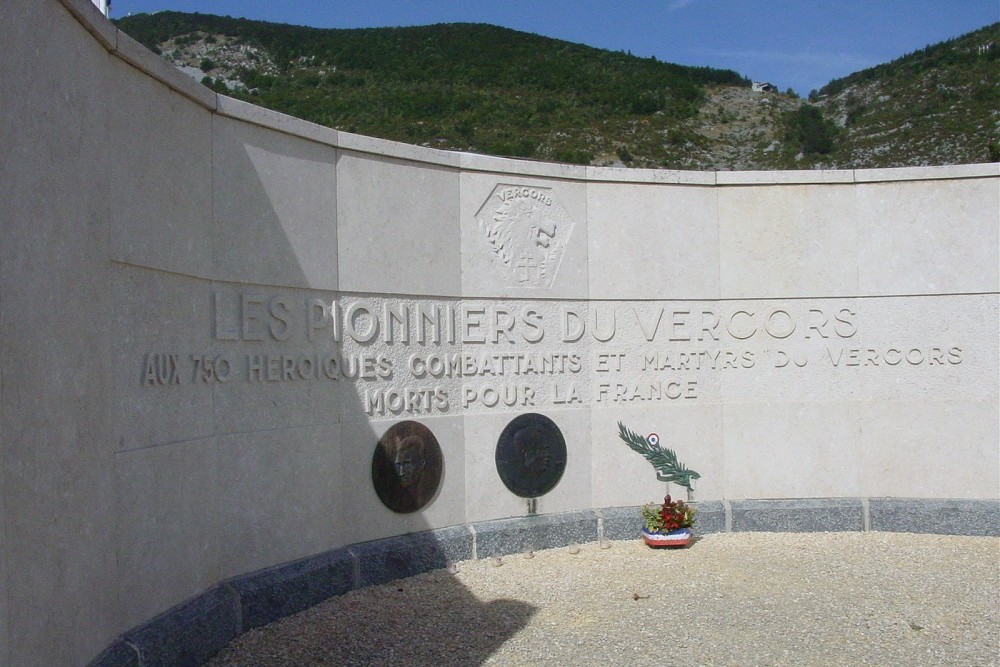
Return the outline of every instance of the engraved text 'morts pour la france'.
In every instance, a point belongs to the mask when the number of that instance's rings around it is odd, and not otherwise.
[[[388,508],[397,513],[411,513],[424,507],[434,498],[441,481],[443,466],[443,457],[439,444],[430,429],[416,421],[404,421],[391,426],[381,438],[376,446],[372,461],[372,480],[377,495]]]
[[[516,417],[502,431],[496,447],[496,464],[498,473],[505,486],[515,495],[526,498],[540,497],[554,488],[563,475],[567,460],[567,451],[564,438],[558,426],[549,418],[540,414],[530,413]]]
[[[518,185],[498,184],[476,214],[476,219],[490,253],[490,261],[505,287],[548,288],[552,286],[574,226],[568,214],[555,197],[551,188]]]

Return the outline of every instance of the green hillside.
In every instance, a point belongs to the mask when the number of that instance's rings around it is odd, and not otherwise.
[[[576,163],[700,169],[756,169],[817,167],[892,166],[878,161],[897,157],[893,143],[869,146],[872,136],[860,129],[890,122],[902,128],[909,119],[883,115],[866,95],[845,98],[859,88],[893,84],[896,97],[927,81],[909,75],[903,59],[881,67],[890,69],[830,83],[809,106],[791,95],[751,92],[749,80],[732,71],[675,65],[488,25],[450,24],[404,28],[320,29],[198,14],[163,12],[120,19],[119,26],[148,47],[220,92],[321,124],[357,133],[445,149]],[[935,145],[943,141],[958,148],[942,152],[942,159],[960,162],[985,161],[996,134],[996,117],[982,111],[990,104],[996,109],[996,79],[971,70],[995,59],[996,49],[977,49],[975,59],[952,58],[940,53],[921,72],[962,81],[963,99],[983,100],[971,116],[966,104],[950,105],[937,122],[920,131],[920,140]],[[927,108],[939,109],[943,92],[924,90]],[[925,160],[924,153],[907,151],[901,160]],[[973,139],[951,140],[972,130]]]
[[[1000,27],[997,23],[955,39],[930,46],[896,60],[832,81],[812,96],[828,115],[844,127],[843,137],[834,158],[848,164],[863,164],[867,166],[922,165],[1000,161]]]

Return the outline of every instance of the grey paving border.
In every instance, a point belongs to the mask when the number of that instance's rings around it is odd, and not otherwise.
[[[869,498],[870,531],[924,533],[948,535],[997,536],[1000,532],[1000,502],[987,500],[941,499]]]
[[[638,506],[632,506],[487,521],[360,543],[233,578],[123,634],[87,667],[199,667],[239,634],[292,614],[353,589],[384,583],[445,567],[451,561],[487,558],[588,542],[637,538],[641,523]],[[698,510],[697,534],[750,531],[790,532],[843,531],[876,531],[1000,537],[1000,500],[861,498],[818,499],[710,501],[695,504]]]
[[[455,526],[447,528],[400,536],[354,545],[348,548],[355,561],[355,588],[377,585],[446,567],[449,562],[473,558],[473,535],[467,526]]]
[[[332,551],[242,576],[228,582],[239,598],[241,614],[241,632],[264,625],[308,608],[328,598],[348,592],[354,587],[355,573],[354,559],[346,549],[337,549]]]
[[[864,509],[862,500],[855,498],[833,498],[835,499],[741,500],[731,502],[731,532],[753,531],[774,532],[833,532],[862,531],[864,527]]]
[[[239,615],[239,602],[234,590],[230,587],[219,585],[167,611],[148,622],[125,633],[122,639],[137,650],[140,667],[200,667],[241,632]]]
[[[597,529],[598,521],[597,515],[592,511],[581,511],[559,514],[541,515],[482,522],[471,525],[475,533],[477,558],[488,558],[564,546],[574,543],[583,543],[596,541],[598,537]]]

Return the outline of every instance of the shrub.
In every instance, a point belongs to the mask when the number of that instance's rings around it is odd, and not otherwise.
[[[828,154],[833,150],[838,132],[836,125],[824,117],[822,113],[817,107],[806,104],[802,104],[797,110],[787,113],[784,119],[785,140],[794,145],[804,154]]]
[[[557,150],[553,156],[556,161],[574,164],[581,164],[588,165],[593,159],[593,153],[584,150],[570,149]]]

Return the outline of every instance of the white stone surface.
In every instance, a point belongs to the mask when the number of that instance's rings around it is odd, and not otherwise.
[[[860,441],[859,404],[850,401],[830,402],[788,402],[779,403],[736,403],[723,405],[724,439],[725,497],[731,499],[756,498],[799,498],[856,497],[860,495],[862,446]]]
[[[649,183],[672,184],[701,185],[716,185],[716,172],[689,171],[664,169],[645,169],[606,167],[587,167],[587,180],[591,183],[598,182],[621,183]]]
[[[301,138],[336,147],[340,134],[337,130],[300,119],[223,95],[218,95],[217,115],[244,121]]]
[[[108,70],[113,101],[109,106],[110,168],[111,256],[118,261],[196,276],[210,276],[213,270],[212,211],[212,114],[154,79],[136,76],[134,68],[112,58]]]
[[[459,218],[458,194],[459,180],[458,171],[341,151],[338,166],[338,232],[342,249],[340,261],[340,286],[344,291],[430,295],[458,295],[461,282],[460,246],[458,242]]]
[[[0,282],[0,468],[4,533],[0,555],[0,665],[82,665],[114,637],[116,563],[112,551],[115,493],[110,469],[113,448],[106,397],[112,342],[107,334],[108,274],[108,51],[61,5],[52,1],[12,0],[0,4],[4,56],[0,61],[4,114],[0,136]]]
[[[594,299],[669,298],[713,299],[720,297],[719,252],[719,229],[717,221],[717,194],[714,188],[694,187],[590,183],[587,187],[590,297]]]
[[[528,499],[517,496],[504,485],[496,470],[496,447],[501,433],[508,423],[523,412],[500,412],[466,416],[465,421],[466,502],[467,521],[472,522],[513,517],[528,516]],[[536,510],[539,514],[559,513],[587,507],[590,501],[592,480],[590,464],[592,435],[587,409],[570,410],[547,410],[542,413],[552,420],[561,431],[567,447],[567,464],[559,483],[548,493],[537,499]]]
[[[212,386],[205,383],[192,384],[190,354],[213,350],[210,325],[211,308],[210,287],[206,281],[122,264],[112,264],[110,274],[111,311],[107,329],[120,362],[112,367],[109,402],[113,442],[117,451],[136,449],[208,437],[215,432]],[[159,354],[169,358],[162,361],[166,383],[146,380],[147,363],[159,369],[161,362]]]
[[[321,426],[263,431],[218,437],[218,478],[216,487],[219,509],[219,576],[223,578],[242,574],[330,550],[347,544],[347,526],[354,521],[344,514],[345,495],[342,491],[346,485],[343,457],[347,443],[342,437],[340,424],[330,423]]]
[[[216,117],[213,128],[213,201],[215,266],[217,278],[231,281],[322,289],[337,289],[338,261],[336,152],[333,148],[226,118]]]
[[[868,169],[854,170],[854,179],[856,183],[888,181],[929,180],[938,180],[1000,176],[1000,163],[988,164],[950,165],[945,166]]]
[[[465,172],[481,172],[505,175],[514,174],[525,177],[546,177],[566,179],[582,179],[586,177],[588,167],[580,165],[538,162],[468,153],[459,153],[460,165]]]
[[[718,189],[719,262],[721,279],[721,297],[726,298],[808,297],[813,296],[849,296],[857,293],[858,285],[857,253],[858,245],[854,186],[845,185],[747,186]]]
[[[113,471],[116,482],[115,510],[117,529],[115,548],[103,544],[102,549],[114,554],[116,565],[117,627],[123,630],[205,590],[222,577],[219,565],[223,527],[220,520],[219,496],[222,488],[231,481],[219,477],[219,441],[215,437],[122,453],[115,456]]]
[[[382,158],[393,158],[446,167],[459,167],[461,154],[455,152],[426,148],[398,142],[340,131],[338,135],[338,145],[345,150],[373,155]]]
[[[721,171],[716,173],[716,184],[721,185],[751,185],[774,184],[813,184],[850,183],[854,181],[854,170],[793,170],[791,171]]]
[[[976,400],[958,396],[950,400],[933,399],[868,402],[859,404],[859,415],[862,426],[860,436],[861,494],[871,497],[949,498],[960,497],[996,498],[1000,490],[997,472],[1000,468],[1000,414],[995,400]]]
[[[95,15],[85,0],[14,0],[0,5],[3,24],[24,26],[4,42],[14,56],[0,61],[0,85],[12,89],[0,138],[0,223],[0,433],[0,665],[84,665],[119,634],[227,577],[352,543],[456,524],[526,515],[527,502],[506,490],[495,471],[495,447],[502,428],[517,415],[537,411],[555,420],[566,437],[569,464],[558,486],[538,501],[540,514],[655,501],[666,491],[648,463],[618,440],[616,423],[653,431],[702,477],[695,484],[697,500],[826,497],[997,498],[1000,337],[1000,167],[993,165],[867,171],[708,173],[592,168],[451,153],[342,133],[219,96],[192,82]],[[445,472],[439,496],[421,512],[397,516],[380,503],[371,484],[371,452],[383,430],[407,418],[432,427],[445,455]],[[498,269],[485,229],[496,216],[518,218],[522,237],[511,248],[524,273]],[[228,360],[225,378],[196,374],[195,362]],[[150,355],[170,355],[166,377],[149,376]],[[543,249],[559,245],[559,263]],[[543,256],[554,273],[537,271]]]
[[[860,293],[868,295],[940,294],[989,291],[995,293],[1000,287],[1000,191],[996,177],[942,181],[897,181],[858,186],[856,190],[858,249],[858,286]]]
[[[859,332],[854,347],[860,351],[847,369],[859,377],[858,398],[862,401],[928,400],[945,402],[955,400],[979,401],[997,398],[1000,342],[1000,317],[997,297],[988,295],[940,295],[934,296],[858,300]]]

